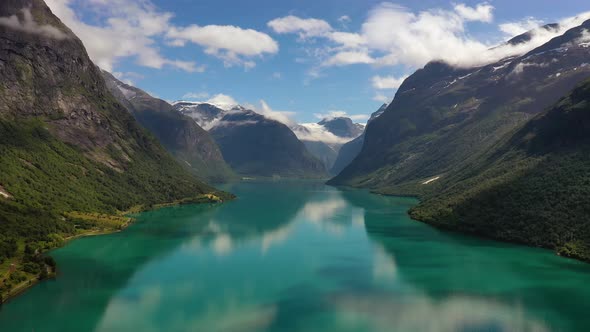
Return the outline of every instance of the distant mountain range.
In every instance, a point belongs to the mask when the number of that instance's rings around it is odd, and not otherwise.
[[[208,103],[187,102],[182,101],[174,103],[174,109],[180,113],[190,117],[200,125],[208,130],[219,146],[224,158],[235,171],[241,175],[270,177],[274,176],[308,178],[320,178],[328,176],[324,165],[318,159],[308,152],[304,145],[287,125],[262,115],[238,105],[224,109]]]
[[[120,81],[106,71],[101,71],[110,91],[117,99],[137,120],[143,126],[156,136],[163,145],[169,151],[179,160],[182,165],[186,166],[201,178],[213,182],[224,182],[236,176],[226,163],[214,139],[191,118],[175,111],[172,105],[163,100],[152,97],[144,91]]]
[[[382,115],[368,125],[361,152],[330,184],[367,187],[379,193],[413,195],[422,197],[424,202],[411,213],[415,218],[446,227],[512,241],[558,249],[561,254],[589,260],[590,237],[586,235],[588,208],[579,197],[587,197],[588,183],[586,177],[586,139],[587,87],[574,88],[590,76],[589,40],[590,20],[524,55],[505,59],[485,66],[472,68],[456,68],[440,62],[432,62],[412,75],[402,84],[393,101]],[[530,33],[515,38],[509,43],[520,43],[528,40]]]
[[[290,127],[298,137],[306,146],[311,153],[323,162],[327,170],[332,174],[338,174],[331,172],[334,164],[343,145],[359,137],[363,133],[365,125],[354,123],[350,118],[342,117],[326,118],[317,123],[298,124]]]

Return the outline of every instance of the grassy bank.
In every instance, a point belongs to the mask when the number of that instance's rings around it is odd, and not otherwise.
[[[103,235],[121,231],[128,227],[135,220],[128,215],[144,211],[185,204],[221,203],[234,198],[231,194],[221,192],[214,194],[204,194],[163,204],[143,205],[137,205],[125,211],[121,211],[111,215],[109,214],[81,212],[69,212],[63,214],[62,221],[73,225],[74,232],[49,234],[49,241],[40,241],[32,242],[21,239],[16,241],[15,255],[0,262],[0,305],[29,289],[40,281],[51,278],[56,276],[57,267],[55,262],[47,252],[62,247],[71,241],[82,237]]]

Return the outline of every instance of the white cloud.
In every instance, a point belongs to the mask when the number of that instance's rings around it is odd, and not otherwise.
[[[328,36],[329,39],[340,45],[345,48],[352,48],[362,46],[365,42],[365,41],[362,35],[355,33],[343,32],[339,32],[331,32]]]
[[[282,76],[281,72],[275,72],[272,74],[272,78],[275,79],[281,79],[282,77]]]
[[[173,25],[171,21],[174,14],[160,11],[148,0],[135,1],[121,0],[45,0],[49,7],[84,43],[91,58],[99,67],[112,72],[118,61],[125,58],[135,58],[137,63],[142,66],[159,69],[166,66],[190,72],[203,72],[206,68],[193,61],[170,59],[162,55],[160,48],[164,46],[172,46],[181,47],[191,42],[204,47],[206,53],[221,59],[229,66],[239,64],[249,69],[256,64],[250,59],[266,53],[276,53],[279,45],[267,35],[254,30],[231,26],[220,26],[214,25],[201,27],[194,25],[183,27]],[[90,19],[83,21],[73,8],[81,7],[89,12]]]
[[[468,21],[479,21],[489,23],[493,21],[493,12],[494,8],[492,5],[485,3],[479,4],[475,7],[470,7],[464,4],[459,4],[455,5],[455,11],[463,18]]]
[[[501,24],[499,26],[500,31],[504,33],[507,38],[511,38],[537,28],[543,25],[543,21],[530,17],[523,20],[516,22],[509,22]]]
[[[344,144],[353,139],[351,138],[347,138],[339,137],[330,132],[323,126],[316,123],[304,123],[291,128],[295,134],[300,140],[307,141],[322,142],[330,144]]]
[[[366,52],[362,51],[343,51],[338,53],[337,53],[322,63],[323,66],[343,66],[355,64],[371,64],[376,61]]]
[[[487,64],[509,56],[523,54],[574,27],[581,24],[584,20],[590,17],[590,13],[585,13],[577,17],[563,20],[561,27],[557,30],[535,29],[529,42],[517,45],[510,45],[504,44],[498,47],[474,39],[464,32],[466,19],[454,12],[441,10],[413,13],[404,8],[387,4],[382,4],[374,9],[370,14],[362,29],[369,48],[375,52],[385,54],[382,58],[377,59],[377,63],[388,65],[402,64],[414,67],[420,67],[432,60],[441,60],[453,65],[461,67],[467,67]]]
[[[227,110],[228,110],[235,106],[240,104],[234,99],[234,98],[228,95],[222,94],[221,93],[215,95],[205,102],[214,105],[222,109]]]
[[[404,81],[408,76],[405,76],[397,78],[393,76],[374,76],[371,80],[372,84],[375,89],[383,90],[390,89],[398,89]]]
[[[226,66],[242,65],[249,69],[255,65],[251,60],[245,60],[245,58],[260,56],[267,54],[276,54],[279,49],[279,44],[266,34],[250,29],[244,29],[234,26],[226,26],[214,25],[202,26],[193,25],[183,28],[172,27],[166,34],[166,37],[171,39],[175,45],[182,45],[187,41],[205,47],[206,53],[217,57],[223,60]]]
[[[559,28],[549,30],[538,27],[539,21],[530,18],[520,22],[504,23],[498,26],[500,37],[512,36],[533,29],[530,41],[518,45],[498,44],[477,40],[470,35],[467,28],[469,22],[476,21],[489,24],[493,22],[493,6],[485,2],[471,7],[464,4],[457,4],[447,9],[436,8],[414,12],[405,7],[389,3],[383,3],[373,8],[358,32],[348,32],[336,31],[326,22],[321,20],[305,19],[289,16],[289,20],[279,19],[270,22],[283,22],[274,31],[282,33],[298,33],[306,51],[313,66],[310,72],[315,77],[319,76],[323,67],[363,64],[378,66],[393,66],[402,65],[409,69],[421,67],[431,61],[443,61],[458,67],[470,67],[488,64],[510,56],[521,55],[541,45],[590,18],[590,12],[561,20]],[[319,43],[307,42],[310,37],[327,39],[332,43]],[[289,21],[297,24],[288,25]]]
[[[0,17],[0,25],[11,29],[25,32],[59,40],[62,40],[68,37],[67,34],[55,27],[50,25],[39,25],[34,19],[31,13],[30,8],[24,8],[21,10],[22,16],[22,22],[17,15],[13,15],[9,17]]]
[[[203,100],[210,97],[209,93],[205,92],[189,92],[182,96],[182,99],[191,100]]]
[[[305,39],[305,38],[322,36],[333,30],[330,24],[323,20],[310,18],[308,20],[291,15],[284,17],[275,19],[266,24],[277,33],[281,34],[292,33],[297,33],[301,39]]]
[[[271,108],[265,100],[259,100],[259,106],[250,104],[246,104],[246,107],[251,109],[257,113],[262,115],[268,118],[282,123],[290,127],[296,124],[296,121],[292,119],[296,114],[296,112],[275,110]]]
[[[162,34],[168,27],[172,14],[158,12],[153,5],[147,2],[130,2],[123,0],[101,1],[92,1],[84,4],[104,23],[100,25],[93,25],[83,22],[72,8],[78,2],[75,0],[46,0],[47,4],[55,15],[59,17],[83,42],[92,60],[99,66],[108,71],[112,71],[117,62],[122,58],[135,57],[138,64],[147,67],[160,69],[165,66],[170,66],[191,72],[198,71],[199,67],[193,62],[168,59],[161,55],[155,40],[156,36]]]

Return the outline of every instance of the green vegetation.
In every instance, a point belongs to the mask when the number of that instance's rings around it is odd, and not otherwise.
[[[186,197],[192,197],[191,202],[216,201],[229,198],[227,194],[219,193],[220,198],[210,199],[206,195],[213,190],[190,177],[185,171],[170,158],[162,158],[157,164],[147,153],[135,152],[123,173],[88,158],[77,147],[66,144],[54,138],[42,120],[30,120],[0,121],[0,185],[10,194],[10,198],[0,197],[0,292],[5,294],[26,279],[45,276],[42,252],[64,245],[65,239],[80,235],[115,231],[124,227],[130,221],[120,213],[135,206],[152,207],[164,202],[187,201]],[[151,151],[161,149],[154,141],[144,141]],[[120,150],[111,147],[112,154],[121,154]],[[121,156],[110,156],[115,160]],[[30,247],[37,254],[31,254]]]
[[[450,173],[438,184],[438,190],[422,194],[423,202],[410,211],[413,218],[442,227],[513,242],[554,249],[560,255],[590,261],[590,204],[588,200],[590,193],[590,81],[586,81],[566,98],[562,99],[554,108],[534,119],[506,138],[498,145],[479,158],[467,168]]]
[[[123,211],[147,209],[167,202],[213,202],[230,198],[226,193],[216,193],[215,189],[203,183],[172,158],[152,135],[142,128],[108,90],[98,68],[90,60],[81,41],[74,36],[59,41],[41,38],[29,33],[16,33],[0,29],[3,44],[0,89],[0,294],[3,299],[24,289],[37,280],[51,276],[55,264],[44,255],[48,250],[61,246],[69,239],[84,235],[105,233],[120,230],[129,223]],[[42,0],[0,2],[0,17],[10,17],[26,6],[39,21],[60,27],[64,27]],[[219,199],[208,199],[213,192]]]

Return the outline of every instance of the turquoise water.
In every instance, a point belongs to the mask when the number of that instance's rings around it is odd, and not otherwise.
[[[445,233],[409,219],[405,213],[415,200],[372,195],[363,191],[343,191],[312,182],[268,182],[264,183],[244,183],[224,188],[238,194],[239,200],[217,206],[184,206],[143,213],[136,223],[122,233],[77,240],[53,253],[60,268],[58,278],[41,284],[0,308],[0,331],[360,331],[590,331],[590,265],[557,257],[552,252]]]

